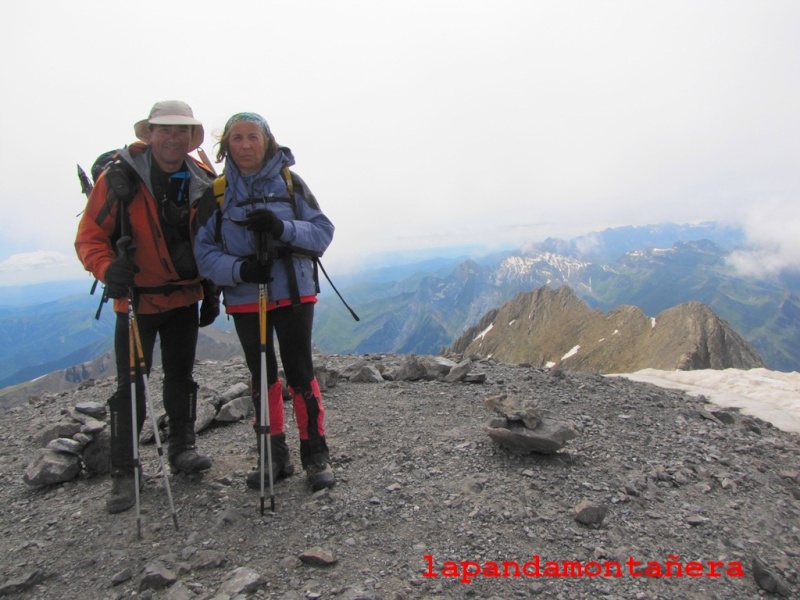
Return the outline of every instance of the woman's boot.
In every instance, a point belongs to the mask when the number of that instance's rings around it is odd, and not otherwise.
[[[333,487],[335,480],[324,430],[324,408],[317,380],[315,378],[307,385],[300,389],[294,389],[292,394],[297,423],[299,429],[301,462],[306,474],[308,483],[312,491]]]
[[[284,431],[284,417],[282,383],[278,380],[268,388],[268,407],[270,419],[270,443],[272,458],[273,482],[294,474],[294,466],[292,462]],[[256,416],[253,427],[256,433],[257,447],[259,454],[259,462],[254,470],[247,475],[247,486],[253,489],[260,489],[261,481],[260,463],[261,435],[259,431],[260,411],[260,394],[256,391],[252,393]],[[265,469],[268,469],[267,459],[265,455]],[[265,483],[269,475],[265,471]]]

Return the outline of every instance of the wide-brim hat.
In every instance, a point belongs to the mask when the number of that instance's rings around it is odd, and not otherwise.
[[[190,152],[198,148],[204,142],[204,129],[200,120],[195,119],[191,107],[185,102],[174,100],[155,102],[148,118],[139,121],[133,126],[137,138],[148,143],[150,139],[150,125],[189,125],[194,127],[189,150]]]

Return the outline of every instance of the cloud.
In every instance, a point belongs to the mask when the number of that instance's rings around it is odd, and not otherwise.
[[[34,251],[32,252],[14,254],[0,262],[0,274],[2,274],[4,284],[24,284],[39,281],[73,279],[78,279],[87,276],[74,256],[55,251]]]
[[[784,271],[800,271],[800,208],[797,202],[788,202],[775,199],[750,208],[743,224],[749,244],[748,248],[734,251],[729,258],[729,263],[742,275],[761,277],[772,277]]]
[[[15,254],[0,262],[0,272],[7,271],[25,270],[52,267],[59,267],[74,266],[75,258],[64,254],[60,252],[44,251],[35,251],[33,252]]]
[[[368,3],[352,0],[313,4],[243,0],[236,5],[256,22],[303,23],[304,43],[297,45],[294,27],[272,27],[269,53],[242,54],[239,61],[198,46],[206,72],[220,73],[232,86],[209,86],[206,78],[176,76],[174,63],[162,57],[185,55],[185,39],[172,33],[177,18],[187,30],[203,31],[219,14],[215,4],[143,1],[134,5],[85,0],[86,10],[76,13],[69,3],[52,3],[50,19],[41,20],[36,3],[7,3],[8,34],[0,39],[0,53],[19,58],[3,65],[5,79],[19,83],[0,113],[0,129],[16,143],[0,146],[0,163],[4,169],[4,228],[0,256],[36,250],[71,253],[79,214],[85,203],[75,171],[76,162],[87,169],[100,153],[132,141],[134,125],[157,99],[178,98],[188,101],[206,127],[205,151],[215,154],[214,135],[233,112],[250,109],[265,115],[279,141],[294,150],[297,169],[338,229],[326,258],[330,268],[387,253],[468,245],[524,245],[551,237],[565,239],[614,226],[738,219],[768,196],[791,202],[800,195],[800,111],[795,110],[800,100],[800,4],[794,0],[644,3],[633,0],[489,3],[478,0],[400,0]],[[147,85],[130,87],[121,96],[116,86],[88,83],[91,73],[135,73],[141,64],[148,64]],[[151,23],[147,34],[161,42],[138,44],[136,53],[99,53],[139,34],[138,13],[157,10],[162,17]],[[276,94],[276,77],[252,77],[291,63],[291,84]],[[215,31],[214,48],[238,47],[237,29]],[[794,245],[784,234],[768,257],[785,261]],[[776,207],[766,218],[781,228],[785,207]],[[779,268],[764,256],[749,255],[753,264]],[[752,240],[770,242],[766,221]],[[41,139],[58,140],[45,160]]]

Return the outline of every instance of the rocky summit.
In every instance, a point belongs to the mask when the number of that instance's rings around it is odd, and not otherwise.
[[[619,378],[457,356],[370,355],[318,355],[316,360],[326,408],[326,425],[337,482],[332,489],[310,493],[301,470],[274,485],[275,510],[262,513],[260,492],[247,489],[245,476],[258,462],[242,359],[197,364],[202,401],[197,448],[215,459],[211,470],[197,476],[168,475],[173,514],[151,427],[142,436],[141,453],[144,475],[138,537],[136,509],[110,516],[104,506],[111,484],[107,471],[105,400],[115,387],[113,379],[91,380],[75,391],[39,395],[5,413],[0,439],[0,525],[3,561],[0,570],[0,596],[45,599],[81,598],[226,599],[236,598],[323,599],[523,598],[582,599],[721,599],[800,596],[800,439],[767,423],[677,392]],[[296,465],[300,465],[296,427],[287,402],[287,439]],[[150,384],[158,424],[162,422],[159,369],[153,369]]]
[[[766,366],[757,351],[725,321],[721,319],[707,306],[699,302],[688,302],[665,310],[654,317],[648,317],[636,306],[620,306],[606,314],[598,310],[591,310],[567,285],[554,290],[545,286],[529,292],[520,293],[512,300],[486,314],[475,327],[469,329],[451,346],[451,350],[513,363],[525,362],[540,367],[556,366],[569,370],[593,373],[629,373],[646,368],[679,370],[742,368],[746,369]]]

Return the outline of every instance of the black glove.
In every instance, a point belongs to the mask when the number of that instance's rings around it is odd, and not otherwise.
[[[138,269],[132,261],[124,257],[120,257],[111,262],[105,273],[105,286],[108,297],[113,298],[121,298],[126,296],[130,287],[134,286],[134,277]]]
[[[135,196],[138,190],[138,179],[135,172],[131,167],[121,160],[117,160],[111,164],[105,172],[105,175],[108,188],[116,197],[121,204],[129,204]]]
[[[199,326],[204,327],[213,323],[216,318],[220,313],[220,309],[219,290],[208,280],[203,280],[202,285],[204,293],[204,298],[200,304],[199,315]]]
[[[269,233],[275,238],[279,238],[284,230],[284,224],[272,211],[265,209],[257,209],[248,213],[246,222],[247,229],[259,233]]]
[[[262,284],[269,283],[272,279],[270,275],[270,270],[269,266],[254,259],[245,259],[242,263],[240,269],[240,276],[244,282]]]

